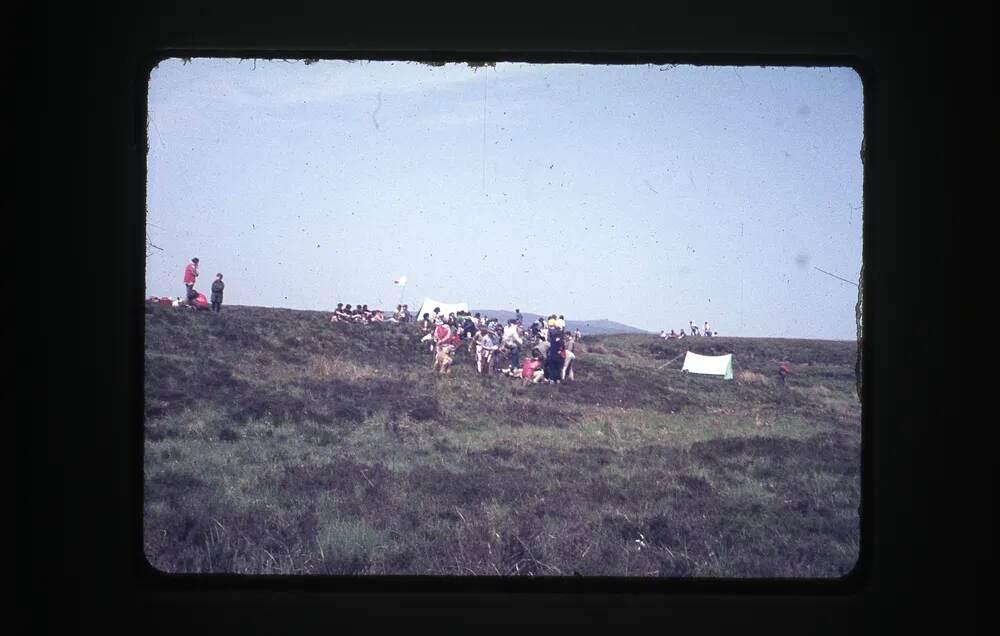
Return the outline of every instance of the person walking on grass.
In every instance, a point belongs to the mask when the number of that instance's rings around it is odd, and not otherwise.
[[[477,354],[476,359],[478,373],[484,375],[490,375],[491,369],[493,362],[493,357],[499,348],[495,336],[486,326],[480,327],[480,336],[477,342],[476,349]]]
[[[198,269],[199,259],[196,257],[191,259],[191,261],[185,268],[183,277],[183,281],[186,287],[185,294],[183,298],[183,302],[189,302],[197,295],[194,291],[194,285],[199,274]]]
[[[502,340],[505,346],[509,351],[509,372],[514,373],[519,364],[519,348],[523,344],[523,340],[520,334],[520,324],[516,319],[508,320],[508,324],[503,331]]]
[[[211,291],[211,308],[214,313],[221,313],[221,308],[223,300],[223,296],[224,286],[222,273],[217,273],[216,280],[212,282]]]
[[[786,386],[786,378],[790,373],[790,371],[788,363],[783,361],[779,364],[778,370],[779,386]]]

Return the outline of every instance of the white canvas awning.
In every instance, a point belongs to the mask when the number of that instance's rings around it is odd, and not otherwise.
[[[733,380],[732,361],[732,354],[728,354],[719,356],[707,356],[694,353],[687,351],[682,370],[693,373],[720,376],[724,379]]]
[[[466,302],[456,303],[446,303],[426,297],[418,310],[415,319],[420,321],[426,312],[433,320],[434,314],[434,309],[439,307],[441,316],[446,317],[451,313],[456,313],[459,311],[469,311],[469,307]]]

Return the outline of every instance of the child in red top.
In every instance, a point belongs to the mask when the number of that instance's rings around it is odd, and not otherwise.
[[[531,358],[526,358],[522,364],[522,370],[521,377],[530,380],[534,382],[537,381],[536,374],[539,378],[542,374],[541,370],[542,364],[541,355],[539,349],[533,349]]]

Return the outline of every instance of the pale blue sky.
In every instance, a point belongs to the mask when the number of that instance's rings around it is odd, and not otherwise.
[[[479,307],[563,314],[572,319],[606,318],[654,331],[708,321],[724,335],[854,339],[857,288],[815,270],[815,266],[856,282],[861,267],[863,98],[860,77],[850,68],[552,65],[501,64],[476,70],[460,63],[439,67],[407,62],[281,61],[194,58],[165,60],[152,70],[149,87],[148,230],[151,242],[162,248],[147,259],[146,295],[180,295],[182,270],[192,256],[201,258],[200,290],[207,291],[216,272],[225,274],[226,303],[328,310],[338,302],[395,308],[401,291],[392,281],[406,274],[405,300],[414,310],[424,296]]]

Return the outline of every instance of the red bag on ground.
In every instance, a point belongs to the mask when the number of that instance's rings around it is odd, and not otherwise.
[[[196,298],[193,303],[197,308],[202,309],[210,309],[210,304],[205,295],[199,292]]]

